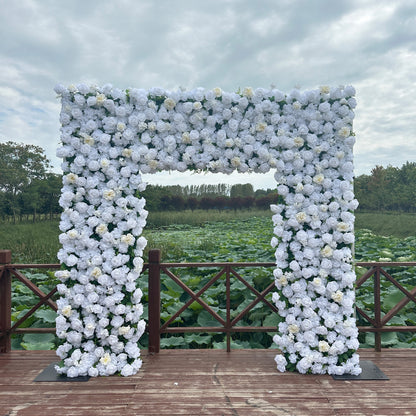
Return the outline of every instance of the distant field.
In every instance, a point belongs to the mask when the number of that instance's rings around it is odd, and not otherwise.
[[[0,249],[8,249],[12,251],[12,262],[35,263],[56,263],[57,259],[56,254],[59,249],[59,220],[48,220],[43,222],[31,223],[33,222],[10,224],[12,223],[0,223]]]
[[[243,222],[253,217],[262,218],[266,221],[271,217],[271,212],[266,210],[260,211],[210,211],[194,210],[196,211],[164,212],[149,213],[148,225],[144,234],[149,241],[149,247],[172,247],[178,244],[185,244],[177,240],[168,240],[166,236],[162,238],[163,234],[161,230],[174,224],[181,226],[197,227],[209,222],[219,222],[224,223],[211,238],[210,243],[206,245],[206,250],[214,250],[222,238],[220,231],[227,232],[227,221],[242,220],[241,230],[248,226]],[[56,255],[59,248],[59,243],[58,239],[59,231],[57,220],[49,220],[36,223],[18,223],[14,225],[9,223],[0,223],[0,249],[8,249],[12,250],[14,262],[23,262],[27,263],[38,262],[57,262]],[[378,235],[398,237],[403,238],[416,235],[416,214],[366,213],[356,212],[356,230],[367,229]],[[273,226],[270,221],[270,234]],[[269,243],[268,236],[264,241]]]
[[[416,236],[416,213],[401,213],[387,212],[383,213],[371,212],[356,212],[356,218],[355,227],[357,230],[364,229],[370,229],[374,234],[386,236],[407,237],[412,236]]]

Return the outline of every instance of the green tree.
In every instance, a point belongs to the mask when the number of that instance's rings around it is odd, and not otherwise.
[[[43,214],[46,218],[48,214],[51,220],[53,215],[62,211],[59,205],[59,197],[61,193],[62,183],[62,179],[61,175],[51,173],[47,173],[44,179],[35,179],[25,188],[22,191],[19,195],[19,200],[21,207],[21,214],[32,215],[33,222],[35,222],[39,214]]]
[[[406,162],[401,168],[389,166],[385,168],[381,166],[377,166],[372,170],[371,175],[361,175],[356,178],[354,182],[355,195],[359,202],[359,209],[368,210],[387,210],[413,212],[416,211],[416,162]]]
[[[192,213],[198,206],[198,202],[197,198],[190,196],[186,201],[186,206],[187,208],[192,210]]]
[[[38,146],[12,142],[12,140],[4,143],[0,143],[0,190],[7,195],[8,203],[13,214],[15,222],[16,216],[19,212],[18,198],[24,189],[36,179],[44,179],[49,168],[51,167],[50,162],[44,153],[44,150]]]
[[[42,198],[42,212],[45,214],[49,214],[50,220],[54,214],[61,212],[61,208],[59,205],[59,197],[61,193],[62,183],[62,176],[57,174],[52,173],[48,173],[45,180],[43,182],[44,185],[41,192]]]
[[[377,165],[371,172],[371,176],[369,181],[368,186],[370,192],[371,200],[371,204],[375,209],[379,210],[383,210],[386,205],[386,199],[385,190],[388,185],[389,180],[386,174],[386,169],[382,166]]]
[[[231,187],[230,196],[231,198],[238,197],[244,198],[247,197],[254,197],[254,190],[252,184],[236,184]]]
[[[401,183],[403,191],[400,193],[402,204],[402,209],[406,211],[416,211],[416,162],[407,162],[397,171],[398,181]]]
[[[30,184],[19,193],[18,197],[20,208],[20,216],[32,214],[33,222],[35,222],[37,218],[37,214],[41,211],[41,207],[42,201],[41,196],[41,192],[43,180],[39,179],[34,179]]]

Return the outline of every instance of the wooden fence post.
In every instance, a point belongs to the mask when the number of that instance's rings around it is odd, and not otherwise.
[[[6,353],[11,351],[11,336],[9,332],[11,327],[11,276],[9,271],[6,266],[6,265],[11,263],[11,250],[0,250],[0,335],[0,353]]]
[[[378,329],[382,327],[381,320],[381,294],[380,271],[380,266],[376,266],[376,271],[374,275],[374,302],[375,318],[376,328]],[[375,349],[377,352],[381,352],[381,331],[375,331]]]
[[[160,265],[161,253],[159,249],[149,250],[149,271],[148,275],[149,279],[148,286],[148,317],[149,339],[148,351],[151,353],[158,353],[160,349]]]

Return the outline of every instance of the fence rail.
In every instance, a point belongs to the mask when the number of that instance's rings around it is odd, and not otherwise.
[[[384,269],[395,267],[416,267],[416,262],[357,262],[355,265],[370,269],[356,281],[356,290],[358,290],[369,278],[373,276],[374,310],[374,317],[372,318],[362,309],[356,306],[356,312],[371,324],[371,326],[359,326],[358,329],[362,332],[373,332],[375,335],[375,351],[381,351],[381,335],[385,332],[416,332],[416,326],[407,326],[387,325],[388,322],[402,309],[410,302],[414,302],[416,308],[416,286],[409,291],[401,284],[389,273]],[[392,308],[383,315],[381,293],[381,276],[383,276],[402,292],[405,296]]]
[[[278,313],[277,308],[265,298],[274,288],[274,280],[261,292],[243,278],[236,269],[254,267],[273,268],[276,264],[267,262],[233,263],[161,263],[160,250],[150,250],[149,255],[149,261],[144,266],[144,270],[148,270],[148,277],[149,299],[148,304],[149,316],[147,329],[149,334],[149,351],[157,353],[160,349],[160,336],[165,333],[212,332],[221,332],[226,334],[227,351],[230,351],[231,333],[240,332],[276,332],[276,327],[241,326],[237,325],[246,314],[261,301],[274,312]],[[48,294],[42,291],[20,271],[24,269],[60,269],[60,264],[11,264],[11,250],[0,250],[0,353],[10,352],[11,348],[11,336],[15,333],[55,333],[55,328],[23,328],[19,327],[42,305],[46,305],[56,311],[58,305],[51,299],[57,290],[55,286]],[[356,310],[359,315],[367,321],[370,325],[358,327],[360,332],[371,332],[375,334],[375,351],[381,351],[381,335],[385,332],[400,332],[407,331],[416,332],[416,326],[408,326],[386,325],[394,316],[410,302],[416,303],[416,286],[409,291],[384,269],[394,267],[416,267],[416,262],[357,262],[356,265],[367,268],[367,272],[357,280],[356,287],[357,291],[369,279],[373,276],[374,308],[374,317],[370,317],[368,312],[357,306]],[[162,324],[160,318],[161,303],[160,288],[162,274],[170,278],[191,298]],[[11,309],[12,278],[17,279],[25,285],[39,298],[39,302],[35,305],[25,314],[12,324]],[[221,326],[191,327],[174,327],[170,326],[181,313],[194,302],[198,302]],[[196,292],[185,284],[172,270],[180,268],[216,268],[220,270],[200,289]],[[225,280],[226,294],[226,318],[222,317],[201,298],[205,291],[221,278]],[[255,299],[234,317],[231,316],[231,279],[236,279],[245,285],[249,291],[255,295]],[[386,312],[382,311],[381,282],[382,275],[405,295],[393,308]]]
[[[212,332],[222,332],[226,334],[227,351],[231,351],[231,333],[240,332],[276,332],[276,327],[257,326],[237,326],[238,322],[256,305],[260,302],[264,302],[273,312],[278,313],[278,309],[265,298],[274,288],[274,281],[269,284],[261,293],[249,283],[237,272],[235,268],[260,267],[275,267],[275,263],[251,263],[160,263],[160,250],[150,250],[149,255],[149,327],[149,351],[157,353],[160,349],[160,335],[164,333],[180,333],[197,332],[201,333]],[[160,324],[160,280],[161,272],[169,277],[190,296],[190,299],[163,324]],[[173,327],[169,326],[182,312],[194,302],[198,302],[221,326],[197,327]],[[171,269],[176,268],[219,268],[220,270],[196,293],[183,282]],[[201,295],[222,277],[225,277],[226,297],[226,319],[223,318],[201,299]],[[246,286],[248,290],[255,294],[255,299],[233,318],[231,316],[231,278],[235,278]]]

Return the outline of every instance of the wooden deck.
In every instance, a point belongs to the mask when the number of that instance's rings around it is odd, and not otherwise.
[[[360,351],[360,358],[374,362],[390,379],[374,381],[345,381],[335,380],[330,376],[301,375],[292,373],[279,373],[275,368],[273,358],[276,352],[272,350],[233,350],[230,354],[222,350],[164,350],[155,355],[143,354],[143,367],[137,375],[127,378],[115,376],[91,379],[87,382],[33,382],[36,376],[57,359],[53,351],[15,351],[0,355],[0,416],[14,416],[117,415],[121,416],[142,415],[277,415],[281,416],[374,415],[416,415],[416,349],[391,349],[380,353],[369,350]]]

